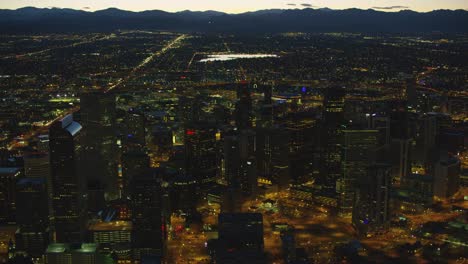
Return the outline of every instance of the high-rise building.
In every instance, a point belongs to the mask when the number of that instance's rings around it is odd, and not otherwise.
[[[16,220],[18,227],[18,229],[15,235],[16,239],[16,250],[24,252],[28,255],[36,259],[41,258],[49,242],[49,233],[48,225],[49,221],[48,192],[46,185],[46,178],[20,178],[16,185],[16,200],[17,209]]]
[[[115,130],[116,114],[116,99],[114,94],[97,91],[90,91],[82,94],[80,100],[80,116],[83,127],[83,148],[85,161],[84,166],[86,173],[88,190],[98,201],[103,199],[98,196],[103,196],[107,200],[111,200],[118,197],[118,164],[117,139]],[[96,201],[90,200],[90,208],[96,207]],[[103,208],[94,208],[98,210]]]
[[[343,130],[342,174],[341,178],[337,180],[337,190],[339,194],[338,205],[340,214],[344,216],[347,215],[351,216],[358,181],[360,177],[366,176],[368,166],[373,160],[375,150],[377,146],[378,138],[378,130]]]
[[[162,217],[162,208],[161,175],[158,174],[158,171],[150,170],[134,176],[131,183],[131,203],[133,228],[132,235],[132,240],[133,258],[136,260],[141,260],[145,258],[161,259],[163,255],[163,231],[164,227]]]
[[[390,118],[390,128],[391,138],[390,153],[392,168],[392,181],[397,185],[406,177],[411,173],[411,147],[412,141],[411,137],[410,128],[409,113],[405,112],[398,111],[396,112],[392,112]]]
[[[353,223],[359,231],[363,233],[385,227],[389,223],[390,217],[390,206],[389,201],[391,185],[391,166],[386,164],[374,164],[369,166],[364,174],[360,175],[357,181],[357,186],[352,218]]]
[[[288,131],[282,127],[272,127],[268,128],[257,128],[256,133],[256,150],[257,173],[261,179],[264,179],[272,184],[277,185],[280,190],[283,190],[289,187],[290,181],[289,154],[289,149],[290,143]]]
[[[42,178],[47,179],[49,176],[50,172],[49,156],[47,152],[35,152],[33,153],[28,153],[28,154],[24,156],[24,169],[25,177],[32,178]]]
[[[406,211],[413,212],[423,212],[423,210],[433,205],[434,191],[434,179],[433,175],[428,174],[410,173],[407,177],[402,179],[398,193],[401,199],[402,203],[401,209]]]
[[[125,124],[126,138],[130,138],[136,143],[142,146],[145,146],[146,138],[146,124],[147,122],[144,114],[138,112],[134,110],[133,111],[131,110],[126,114],[124,122]]]
[[[437,159],[437,140],[438,136],[437,121],[434,116],[426,115],[422,115],[417,118],[415,123],[416,123],[414,139],[411,150],[410,149],[411,157],[411,170],[422,170],[428,173],[432,174],[433,170],[433,165]]]
[[[317,184],[319,184],[326,195],[333,197],[336,195],[336,181],[341,178],[342,173],[341,158],[342,133],[344,122],[344,114],[343,112],[345,99],[344,101],[345,92],[343,87],[329,87],[325,93],[324,98],[323,112],[321,128],[322,133],[320,138],[321,150],[321,163],[320,176],[317,180]]]
[[[279,190],[284,190],[288,188],[291,182],[290,166],[289,157],[289,150],[290,136],[288,132],[281,127],[275,127],[272,132],[270,140],[271,152],[271,181],[277,184]]]
[[[257,168],[255,154],[255,135],[253,131],[249,130],[244,130],[238,133],[234,133],[233,135],[225,136],[224,141],[224,165],[225,177],[230,188],[240,190],[241,193],[246,196],[255,195],[257,186],[257,175],[256,170]]]
[[[100,252],[108,254],[115,254],[118,261],[120,261],[123,263],[130,262],[132,258],[131,249],[131,244],[132,224],[130,221],[112,220],[110,221],[99,221],[91,222],[88,227],[89,240],[90,240],[94,243],[98,244],[100,248]]]
[[[235,110],[235,121],[237,129],[241,130],[244,129],[248,129],[253,127],[254,117],[252,111],[252,106],[251,89],[250,85],[246,84],[247,83],[242,83],[237,86],[237,100]]]
[[[315,124],[315,120],[311,114],[306,112],[300,112],[287,115],[281,120],[289,135],[289,166],[292,184],[297,185],[304,183],[311,180],[313,176],[313,168],[318,165],[314,163],[313,153],[315,145],[315,140],[314,136],[316,136]]]
[[[154,149],[155,153],[161,158],[168,156],[172,153],[173,149],[174,140],[175,140],[173,132],[169,127],[160,125],[156,125],[158,126],[154,126],[152,130],[150,146]]]
[[[122,195],[127,198],[130,194],[130,184],[134,176],[139,174],[147,170],[150,166],[150,162],[149,157],[144,151],[140,150],[135,150],[131,151],[127,151],[122,154]]]
[[[49,137],[46,133],[46,135],[39,135],[38,138],[37,150],[40,152],[44,152],[48,153],[49,151]]]
[[[440,198],[448,198],[452,196],[459,190],[460,184],[460,175],[461,165],[460,160],[455,157],[451,156],[446,156],[437,162],[435,166],[434,177],[434,195]]]
[[[81,170],[82,154],[82,148],[80,142],[81,133],[82,128],[80,124],[74,121],[72,115],[68,115],[52,124],[49,130],[50,148],[51,179],[52,193],[52,221],[55,231],[55,239],[57,242],[74,243],[82,241],[84,232],[86,213],[86,205],[85,180]]]
[[[261,214],[255,213],[221,213],[218,218],[218,238],[216,241],[212,241],[211,250],[212,257],[215,263],[267,263],[263,250],[264,250],[263,227],[263,218]]]
[[[187,124],[185,131],[185,165],[186,173],[191,175],[201,184],[215,181],[219,174],[220,154],[218,150],[217,129],[213,124],[205,122],[196,122],[198,123]]]
[[[6,224],[7,223],[14,223],[15,219],[16,207],[15,188],[17,180],[21,177],[22,173],[20,168],[8,167],[2,167],[0,170],[0,223]]]

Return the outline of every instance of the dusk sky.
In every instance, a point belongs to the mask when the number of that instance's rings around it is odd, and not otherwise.
[[[286,0],[0,0],[0,9],[14,9],[27,6],[70,8],[92,11],[114,7],[122,9],[135,11],[150,10],[156,9],[170,11],[193,10],[213,10],[222,11],[230,13],[237,13],[262,9],[283,8],[301,8],[308,7],[317,8],[326,7],[334,9],[359,8],[364,9],[370,8],[387,11],[397,11],[403,9],[410,9],[423,12],[438,9],[468,9],[468,0],[316,0],[312,1]]]

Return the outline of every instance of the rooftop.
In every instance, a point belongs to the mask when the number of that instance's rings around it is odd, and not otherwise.
[[[132,223],[129,221],[112,221],[108,222],[102,221],[98,221],[90,224],[88,228],[89,231],[119,231],[132,230]]]

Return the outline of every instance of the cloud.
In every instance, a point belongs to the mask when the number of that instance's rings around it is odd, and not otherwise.
[[[90,10],[92,8],[87,6],[82,8],[84,10]]]
[[[302,3],[301,6],[306,7],[313,7],[313,5],[311,4],[306,3]]]
[[[294,3],[289,3],[286,5],[291,6],[296,6],[296,4]]]
[[[382,10],[386,10],[401,9],[406,9],[410,7],[406,6],[387,6],[385,7],[372,7],[372,9]]]

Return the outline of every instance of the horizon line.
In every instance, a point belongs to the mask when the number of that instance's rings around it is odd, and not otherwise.
[[[239,12],[230,12],[220,11],[212,9],[202,10],[193,10],[187,9],[176,11],[171,11],[160,9],[149,9],[137,11],[118,8],[119,7],[110,7],[102,9],[93,10],[89,9],[78,9],[66,7],[38,7],[28,5],[30,6],[26,6],[15,8],[0,8],[0,10],[4,10],[15,11],[28,8],[41,9],[51,10],[55,9],[62,10],[69,10],[80,11],[88,13],[94,13],[111,9],[116,9],[116,10],[134,13],[138,13],[152,11],[160,11],[168,13],[194,12],[216,12],[231,15],[250,13],[262,11],[277,10],[285,11],[290,10],[317,10],[326,9],[334,11],[342,11],[349,10],[353,9],[366,11],[369,10],[385,13],[396,13],[404,11],[409,11],[419,13],[428,13],[436,11],[464,11],[468,12],[468,9],[463,9],[459,8],[455,9],[435,9],[428,11],[418,11],[411,9],[407,8],[397,9],[384,9],[368,8],[366,9],[354,7],[340,9],[336,9],[325,7],[315,7],[293,8],[281,8],[259,9],[247,11]]]

